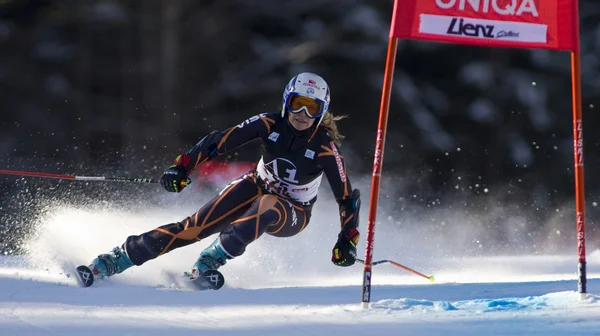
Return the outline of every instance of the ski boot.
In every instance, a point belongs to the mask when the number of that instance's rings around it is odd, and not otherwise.
[[[231,259],[234,258],[224,250],[220,243],[220,239],[218,237],[212,244],[202,251],[198,259],[192,267],[191,271],[186,273],[190,280],[196,284],[201,289],[212,289],[216,290],[222,287],[224,283],[224,277],[217,269],[221,266],[225,265],[227,259]]]
[[[120,273],[134,265],[130,258],[127,255],[125,251],[122,247],[115,247],[112,251],[106,254],[102,254],[95,258],[89,266],[90,271],[91,270],[95,277],[103,278],[112,276],[112,275]]]

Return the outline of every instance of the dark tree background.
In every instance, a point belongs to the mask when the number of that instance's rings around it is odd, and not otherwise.
[[[392,1],[336,0],[280,1],[136,0],[0,0],[0,168],[57,173],[149,176],[158,177],[173,158],[211,130],[227,128],[257,113],[279,111],[283,87],[293,75],[304,70],[319,73],[329,82],[332,92],[331,112],[351,116],[339,125],[348,136],[344,146],[354,176],[370,174],[379,108]],[[385,183],[381,197],[392,198],[394,217],[409,209],[424,215],[434,205],[452,205],[456,211],[482,212],[492,205],[506,210],[496,219],[507,220],[514,208],[533,214],[529,220],[534,231],[549,225],[574,235],[573,145],[569,54],[539,50],[492,49],[402,40],[399,45],[384,164]],[[0,251],[13,252],[46,206],[42,200],[52,197],[68,202],[93,203],[108,199],[125,199],[136,188],[128,186],[116,193],[99,186],[0,176]],[[600,184],[594,173],[599,164],[600,134],[597,130],[599,101],[600,1],[581,0],[582,55],[587,212],[589,241],[594,244],[598,214],[595,205]],[[255,160],[257,152],[249,149],[227,160]],[[500,231],[495,238],[506,239]],[[495,223],[479,223],[493,228]]]

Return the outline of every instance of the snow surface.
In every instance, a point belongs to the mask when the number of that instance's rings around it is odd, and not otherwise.
[[[374,270],[371,308],[363,309],[360,305],[362,267],[338,268],[329,263],[329,253],[336,228],[326,226],[318,231],[310,228],[322,223],[313,223],[299,237],[280,239],[266,236],[251,245],[243,257],[232,260],[222,269],[227,279],[225,287],[218,291],[192,292],[175,283],[169,275],[187,269],[210,240],[180,249],[107,280],[99,281],[91,288],[79,288],[71,274],[73,265],[82,263],[122,242],[125,237],[177,219],[170,213],[128,213],[121,211],[80,210],[65,208],[48,214],[39,229],[39,235],[28,243],[32,256],[0,256],[0,335],[182,335],[190,333],[212,335],[421,335],[600,335],[600,296],[593,295],[600,292],[600,251],[592,251],[588,257],[588,297],[582,300],[577,291],[575,255],[502,256],[474,258],[462,257],[437,258],[436,262],[406,265],[427,274],[434,273],[436,280],[435,284],[387,265],[376,266]],[[386,246],[390,254],[394,238],[380,230],[376,246]],[[402,255],[395,255],[391,258],[403,264]],[[378,248],[378,256],[385,251]]]

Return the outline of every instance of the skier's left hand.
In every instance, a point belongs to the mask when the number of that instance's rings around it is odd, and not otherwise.
[[[338,236],[338,240],[334,247],[332,251],[332,262],[336,265],[340,266],[345,267],[353,265],[356,261],[356,246],[358,242],[360,236],[359,232],[355,229],[351,229],[346,232],[342,231]]]

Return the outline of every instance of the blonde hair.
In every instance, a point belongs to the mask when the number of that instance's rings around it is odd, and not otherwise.
[[[340,133],[337,126],[336,122],[340,120],[344,119],[348,117],[347,115],[335,116],[328,111],[326,111],[323,117],[323,119],[320,125],[325,128],[329,135],[337,146],[340,146],[342,141],[346,137]]]

